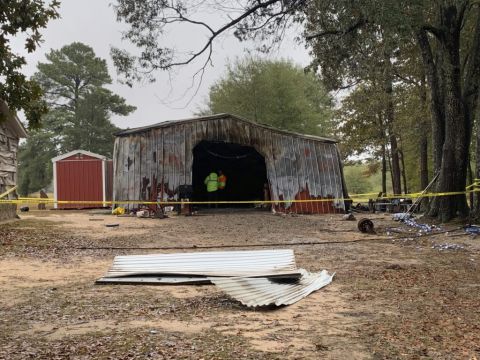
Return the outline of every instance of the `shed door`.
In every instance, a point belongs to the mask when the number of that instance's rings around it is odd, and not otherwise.
[[[89,160],[71,160],[59,161],[56,163],[57,169],[57,199],[60,201],[64,200],[69,201],[103,201],[102,160]],[[58,208],[81,208],[102,207],[101,203],[82,204],[59,204]]]

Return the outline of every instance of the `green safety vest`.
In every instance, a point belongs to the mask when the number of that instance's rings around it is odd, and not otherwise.
[[[218,176],[216,173],[212,172],[206,177],[204,183],[207,187],[207,192],[214,192],[218,190]]]

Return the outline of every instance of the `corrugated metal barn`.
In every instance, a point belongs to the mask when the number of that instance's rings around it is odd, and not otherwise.
[[[107,207],[106,203],[101,204],[101,202],[111,201],[112,195],[112,161],[108,159],[104,156],[83,150],[75,150],[56,157],[51,160],[53,164],[54,197],[55,201],[94,201],[94,203],[55,203],[55,208],[64,209],[94,208],[103,207]]]
[[[230,201],[262,200],[285,201],[275,203],[273,207],[276,211],[303,213],[332,213],[344,211],[347,192],[343,176],[341,160],[335,140],[292,133],[249,121],[230,114],[215,115],[190,119],[163,122],[149,126],[121,131],[116,136],[113,159],[114,163],[114,201],[157,201],[178,200],[184,185],[190,185],[193,192],[190,201],[206,201],[206,193],[203,182],[206,176],[212,171],[222,170],[228,178],[226,190],[219,194],[219,200]],[[287,202],[291,200],[306,200],[310,199],[332,199],[320,202]],[[124,205],[131,208],[137,205]]]

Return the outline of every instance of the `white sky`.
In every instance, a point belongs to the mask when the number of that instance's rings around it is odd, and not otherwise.
[[[114,12],[111,6],[112,0],[61,0],[60,19],[50,22],[47,29],[42,31],[44,43],[34,54],[27,54],[27,65],[23,71],[29,76],[35,72],[37,62],[45,62],[45,54],[52,49],[57,49],[76,41],[82,42],[92,47],[98,56],[107,60],[113,83],[109,88],[125,98],[129,104],[136,106],[138,110],[126,117],[115,117],[111,120],[121,128],[142,126],[167,120],[188,117],[202,105],[207,97],[209,86],[223,75],[228,59],[232,60],[236,57],[245,55],[248,50],[254,50],[252,44],[241,43],[230,34],[224,36],[214,43],[213,66],[208,68],[198,93],[189,103],[193,95],[182,96],[190,87],[193,73],[198,69],[198,64],[178,69],[171,83],[166,73],[157,73],[157,82],[153,84],[136,84],[132,89],[119,83],[109,54],[111,45],[128,49],[128,44],[121,41],[122,24],[116,23]],[[167,43],[174,44],[180,50],[194,50],[199,48],[204,35],[187,27],[181,28],[167,35]],[[287,58],[304,67],[311,60],[303,45],[297,45],[291,35],[286,38],[280,48],[268,57],[273,58]],[[14,51],[24,54],[22,39],[16,39],[11,44]],[[219,14],[206,14],[208,22],[220,23]]]

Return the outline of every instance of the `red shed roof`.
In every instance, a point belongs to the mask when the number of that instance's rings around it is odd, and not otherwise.
[[[56,162],[78,154],[82,154],[91,157],[96,158],[102,160],[108,160],[105,156],[93,153],[88,151],[82,150],[76,150],[60,155],[51,159],[51,160],[54,164]]]

